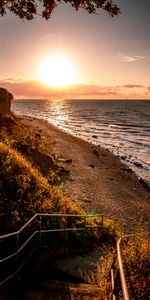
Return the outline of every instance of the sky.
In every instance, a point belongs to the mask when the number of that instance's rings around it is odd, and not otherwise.
[[[115,0],[121,10],[121,14],[113,18],[109,16],[106,12],[99,9],[96,14],[89,14],[82,10],[76,11],[68,4],[61,4],[52,14],[51,18],[47,21],[38,16],[33,21],[23,21],[13,15],[9,14],[0,19],[0,86],[6,87],[13,93],[16,98],[47,98],[52,97],[57,98],[92,98],[109,99],[113,98],[126,99],[150,99],[150,35],[149,31],[150,25],[150,0]],[[62,55],[71,61],[75,67],[77,82],[69,87],[51,87],[38,81],[39,79],[39,66],[44,59],[57,53]]]

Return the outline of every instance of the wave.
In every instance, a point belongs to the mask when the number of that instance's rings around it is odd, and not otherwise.
[[[89,140],[94,143],[110,149],[113,152],[120,157],[124,155],[127,157],[126,161],[133,165],[134,171],[136,167],[131,161],[131,157],[135,157],[137,162],[138,160],[140,164],[140,159],[144,157],[145,162],[149,171],[146,171],[146,167],[142,173],[144,177],[150,181],[150,167],[148,164],[150,157],[149,151],[150,145],[149,141],[150,139],[150,101],[89,101],[91,100],[85,101],[72,101],[72,100],[60,102],[54,102],[45,100],[31,101],[19,100],[13,102],[13,108],[15,112],[33,117],[42,118],[64,130],[70,132],[71,134],[79,136],[84,139]],[[136,171],[140,176],[139,170]],[[96,138],[92,138],[95,134]],[[147,154],[145,157],[143,153]]]

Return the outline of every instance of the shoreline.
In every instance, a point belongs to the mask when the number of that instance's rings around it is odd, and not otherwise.
[[[144,181],[140,181],[136,174],[124,163],[120,159],[107,149],[100,147],[82,139],[74,136],[58,128],[52,124],[42,119],[41,119],[20,115],[18,116],[25,126],[35,130],[35,134],[44,136],[50,140],[50,145],[52,148],[53,156],[60,166],[64,167],[66,171],[66,174],[63,179],[63,191],[65,195],[70,197],[73,201],[79,205],[87,212],[103,213],[114,218],[119,222],[124,223],[127,232],[130,232],[132,227],[147,224],[150,211],[150,191],[144,185]]]
[[[120,101],[120,104],[114,104],[114,101],[107,105],[107,101],[101,100],[99,104],[93,104],[93,99],[89,104],[85,101],[83,101],[78,105],[77,101],[70,100],[68,104],[64,101],[59,102],[55,101],[46,101],[46,100],[38,102],[40,100],[33,102],[32,100],[29,106],[27,101],[21,100],[20,104],[18,100],[14,105],[13,108],[18,114],[22,114],[46,120],[58,128],[61,129],[70,134],[78,137],[104,148],[110,150],[113,154],[117,156],[134,171],[137,175],[150,184],[150,158],[149,147],[150,147],[148,135],[149,126],[148,119],[148,112],[145,116],[145,111],[149,112],[149,106],[142,102],[137,104],[138,100],[134,105],[130,103],[125,105],[125,101]],[[139,124],[139,113],[141,116],[141,121]],[[133,109],[133,118],[131,112]]]

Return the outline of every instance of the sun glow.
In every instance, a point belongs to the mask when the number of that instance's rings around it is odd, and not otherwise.
[[[58,87],[63,87],[68,85],[71,84],[77,83],[77,79],[74,65],[73,64],[69,59],[64,57],[64,56],[57,54],[55,54],[55,55],[47,57],[41,61],[41,63],[39,67],[38,76],[39,79],[45,83],[51,86]]]

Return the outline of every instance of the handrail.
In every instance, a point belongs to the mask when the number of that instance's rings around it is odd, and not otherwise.
[[[128,236],[123,236],[125,237],[120,238],[117,243],[117,255],[119,267],[120,276],[122,288],[124,299],[125,300],[130,300],[127,286],[124,272],[123,265],[122,261],[121,252],[120,246],[122,239],[126,238]]]
[[[136,234],[129,234],[122,237],[118,240],[117,245],[117,255],[119,267],[120,276],[122,288],[124,299],[125,300],[130,300],[128,290],[126,281],[124,272],[122,260],[121,253],[121,244],[122,240],[132,237],[140,235],[138,233]]]
[[[62,217],[76,217],[87,218],[102,217],[103,220],[103,217],[110,218],[109,216],[102,214],[92,214],[94,215],[90,214],[83,215],[71,214],[65,214],[55,213],[51,214],[45,213],[35,213],[37,214],[33,214],[35,215],[28,220],[30,221],[28,221],[17,231],[3,235],[0,236],[0,240],[5,238],[10,237],[14,235],[20,234],[36,217],[40,216],[44,216],[59,217],[57,216]],[[111,219],[113,219],[112,216]]]
[[[124,300],[130,300],[130,299],[129,295],[126,281],[124,272],[122,260],[121,253],[121,244],[122,240],[127,239],[131,237],[137,236],[136,237],[140,235],[140,233],[135,233],[137,234],[128,234],[120,238],[117,243],[117,255],[119,267],[119,271],[120,275],[121,283],[123,294]],[[149,254],[149,233],[148,235],[148,256]],[[147,236],[147,234],[144,234],[144,236]]]
[[[0,260],[0,264],[1,264],[5,263],[10,261],[9,260],[13,258],[16,259],[15,262],[15,271],[13,270],[10,275],[10,271],[6,278],[2,278],[2,281],[0,282],[0,286],[2,285],[18,273],[29,257],[33,251],[33,246],[30,250],[29,249],[30,253],[25,253],[25,257],[23,259],[20,263],[20,265],[18,265],[18,257],[20,253],[29,243],[36,234],[40,235],[39,236],[37,244],[38,245],[34,244],[34,249],[41,245],[41,234],[44,233],[68,231],[75,231],[73,230],[79,231],[84,230],[87,228],[86,223],[79,225],[82,227],[73,227],[71,228],[65,227],[65,223],[63,224],[64,226],[56,229],[52,228],[51,230],[48,226],[48,228],[43,230],[41,225],[42,219],[42,217],[61,217],[61,218],[65,217],[65,218],[69,217],[84,218],[86,221],[86,218],[94,218],[101,217],[101,223],[103,226],[104,217],[109,218],[111,217],[101,214],[84,214],[86,215],[66,214],[55,213],[51,214],[37,213],[29,220],[17,231],[0,236],[0,241],[4,240],[11,237],[16,236],[16,253],[14,250],[14,253],[10,253],[8,256],[4,257]],[[40,217],[38,221],[38,227],[34,228],[28,237],[26,237],[22,243],[20,243],[19,238],[20,233],[22,233],[24,229],[26,229],[29,224],[30,226],[30,224],[39,217]],[[101,226],[99,225],[95,226],[94,224],[94,226],[90,226],[90,228],[98,228]]]
[[[29,221],[28,221],[17,231],[3,235],[0,236],[0,239],[2,239],[13,236],[14,235],[18,235],[16,234],[22,233],[20,232],[24,230],[23,229],[27,227],[37,216],[38,215],[40,215],[36,213],[34,216],[29,219]]]
[[[37,246],[41,246],[41,234],[44,233],[57,232],[68,231],[72,231],[74,230],[79,231],[84,230],[87,228],[97,228],[101,226],[96,225],[90,226],[86,225],[86,221],[85,223],[80,225],[82,227],[74,227],[69,228],[64,226],[63,228],[52,228],[42,229],[41,223],[42,221],[42,217],[57,217],[74,218],[72,217],[79,218],[84,218],[84,219],[101,217],[101,223],[103,227],[104,217],[107,218],[115,220],[115,219],[109,217],[109,216],[102,214],[87,214],[83,215],[69,214],[65,214],[55,213],[51,214],[45,213],[37,213],[29,220],[17,231],[7,234],[0,236],[0,240],[2,240],[15,236],[17,237],[16,244],[16,252],[12,253],[8,256],[0,260],[0,264],[4,262],[9,261],[10,258],[16,257],[16,261],[19,254],[32,239],[36,234],[39,234],[39,245]],[[117,245],[117,254],[121,281],[124,298],[124,300],[130,300],[125,277],[121,255],[121,248],[120,250],[121,241],[124,239],[134,235],[135,234],[132,234],[124,236],[118,240]],[[38,228],[34,229],[31,233],[24,241],[20,246],[19,244],[19,234],[23,232],[23,230],[27,228],[27,226],[31,224],[37,217],[41,217],[39,219]],[[0,286],[15,275],[22,267],[27,260],[27,255],[24,260],[20,262],[20,266],[16,265],[16,269],[15,271],[0,282]],[[112,298],[115,299],[115,296]],[[113,285],[113,289],[114,291],[114,287]],[[29,255],[32,253],[27,254]],[[34,247],[35,249],[35,244]]]

